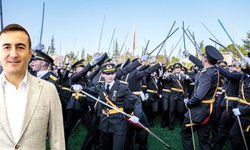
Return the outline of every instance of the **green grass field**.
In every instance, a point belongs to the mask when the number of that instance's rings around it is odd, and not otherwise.
[[[180,134],[181,126],[179,122],[179,121],[178,117],[175,122],[175,128],[173,131],[169,131],[168,128],[169,127],[163,128],[161,128],[161,118],[160,114],[154,121],[154,128],[151,129],[151,131],[166,143],[170,146],[171,146],[171,150],[183,150],[182,145],[180,137]],[[71,150],[80,150],[82,144],[86,134],[87,134],[85,127],[80,123],[71,135],[69,139],[68,146],[70,149]],[[163,144],[151,135],[149,135],[148,140],[148,149],[151,150],[162,150],[167,149]],[[196,132],[195,131],[196,149],[199,150],[198,139]],[[227,150],[230,149],[229,141],[227,141],[223,149],[223,150]],[[139,145],[135,145],[136,149],[138,146]],[[49,150],[49,148],[46,149]],[[95,149],[93,148],[92,148],[93,150]]]

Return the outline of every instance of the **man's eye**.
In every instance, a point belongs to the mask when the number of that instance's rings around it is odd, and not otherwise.
[[[26,49],[22,46],[18,46],[17,48],[21,50]]]
[[[4,46],[3,49],[6,50],[10,48],[10,46]]]

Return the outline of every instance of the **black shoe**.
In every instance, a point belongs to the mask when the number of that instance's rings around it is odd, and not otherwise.
[[[150,127],[153,128],[154,126],[153,121],[150,121]]]
[[[163,121],[161,125],[162,128],[165,128],[166,126],[165,121]]]
[[[174,130],[174,127],[169,127],[169,131],[170,131]]]

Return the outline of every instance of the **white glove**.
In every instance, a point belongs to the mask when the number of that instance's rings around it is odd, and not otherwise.
[[[163,75],[163,69],[159,69],[159,74],[160,76]]]
[[[159,98],[162,98],[162,95],[160,93]]]
[[[239,108],[235,108],[232,110],[235,116],[237,116],[241,115],[240,110],[239,112]]]
[[[100,54],[96,53],[98,54],[95,54],[90,63],[91,66],[93,66],[96,61],[100,58]]]
[[[129,120],[134,123],[138,123],[139,122],[139,118],[135,116],[132,116],[132,118],[131,116]]]
[[[44,45],[42,44],[38,44],[38,46],[37,44],[33,50],[38,50],[42,51],[44,49]]]
[[[155,55],[154,57],[152,57],[149,63],[151,64],[156,62],[157,59]]]
[[[186,104],[188,102],[188,98],[184,98],[184,103]]]
[[[144,94],[141,90],[140,93],[140,94],[142,101],[145,101],[146,99]]]
[[[80,84],[75,84],[73,85],[72,86],[72,87],[74,91],[77,91],[83,88],[82,87]]]
[[[149,97],[148,93],[146,93],[145,95],[145,99],[146,101]]]
[[[246,63],[250,65],[250,58],[248,57],[244,57],[244,59],[246,62]]]
[[[141,56],[141,58],[142,62],[147,61],[149,59],[149,55],[145,55]]]
[[[69,63],[67,67],[67,70],[70,70],[72,65]]]
[[[185,74],[185,78],[188,79],[190,78],[189,75]]]
[[[62,68],[62,64],[60,63],[59,62],[58,69],[61,69]]]
[[[183,53],[183,55],[187,58],[189,55],[189,53],[186,49]]]
[[[244,60],[240,61],[240,64],[242,68],[246,66],[247,64],[248,63]],[[237,66],[237,65],[236,64],[236,66]],[[238,69],[238,68],[237,67],[237,69]]]

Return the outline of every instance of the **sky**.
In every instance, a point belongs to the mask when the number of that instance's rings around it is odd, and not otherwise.
[[[182,25],[184,21],[185,28],[189,26],[189,30],[194,33],[196,41],[199,43],[203,40],[204,45],[216,45],[208,38],[214,38],[206,29],[202,24],[203,23],[223,45],[228,45],[232,43],[218,21],[219,19],[235,43],[239,45],[243,45],[242,39],[245,38],[238,33],[242,33],[245,37],[250,30],[249,8],[250,4],[250,0],[211,0],[207,1],[203,0],[113,0],[34,0],[2,0],[3,24],[5,26],[11,23],[16,23],[22,25],[30,34],[32,42],[32,47],[36,46],[39,42],[41,29],[42,20],[43,2],[45,2],[45,7],[44,22],[42,38],[42,44],[44,44],[46,50],[51,44],[51,38],[54,37],[55,48],[57,53],[68,53],[72,51],[77,54],[78,50],[80,55],[83,48],[85,49],[85,55],[88,54],[92,55],[98,52],[107,52],[112,53],[113,49],[113,41],[110,50],[109,49],[113,33],[115,29],[113,40],[117,40],[120,49],[124,45],[121,53],[126,51],[133,52],[133,27],[135,27],[135,46],[134,55],[141,55],[142,48],[145,48],[147,41],[149,40],[148,52],[150,52],[162,42],[166,37],[175,20],[176,22],[172,31],[179,27],[179,28],[166,42],[165,46],[167,55],[170,53],[171,49],[176,46],[176,48],[171,56],[177,56],[179,50],[184,50],[184,43],[182,39],[177,46],[176,45],[183,34]],[[195,48],[187,37],[185,37],[186,48],[191,54],[195,54]],[[156,55],[159,51],[155,51],[152,55]],[[125,43],[124,43],[127,33],[128,35]],[[103,30],[101,29],[104,21]]]

